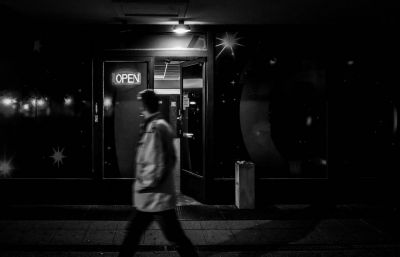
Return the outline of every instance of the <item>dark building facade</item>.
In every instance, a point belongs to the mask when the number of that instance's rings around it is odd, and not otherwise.
[[[257,26],[201,26],[185,36],[174,35],[167,26],[64,26],[23,27],[5,30],[0,52],[0,199],[6,203],[129,204],[134,173],[134,156],[141,118],[136,93],[145,88],[154,88],[161,98],[161,110],[176,130],[181,162],[178,169],[181,191],[205,203],[214,204],[233,204],[235,195],[235,162],[245,160],[255,163],[257,204],[281,202],[318,202],[389,201],[396,195],[399,148],[398,112],[400,98],[395,93],[397,85],[398,51],[395,37],[385,29],[338,28]]]

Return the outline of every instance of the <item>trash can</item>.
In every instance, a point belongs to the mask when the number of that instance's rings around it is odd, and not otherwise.
[[[237,208],[242,209],[255,209],[255,174],[254,163],[250,162],[242,161],[237,161],[235,164],[235,204]]]

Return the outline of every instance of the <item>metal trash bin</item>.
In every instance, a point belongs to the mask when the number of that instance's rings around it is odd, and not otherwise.
[[[242,209],[255,209],[255,172],[254,163],[250,162],[242,161],[237,161],[235,164],[235,204],[237,208]]]

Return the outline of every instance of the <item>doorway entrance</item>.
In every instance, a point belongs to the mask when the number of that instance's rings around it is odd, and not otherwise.
[[[204,110],[205,106],[204,102],[205,78],[205,58],[160,57],[155,59],[154,66],[154,89],[160,98],[160,110],[165,118],[171,125],[175,134],[174,142],[178,158],[178,162],[174,171],[175,177],[175,182],[178,195],[178,205],[199,204],[203,198],[204,192],[204,140],[205,136],[204,129]]]
[[[206,171],[206,160],[211,155],[210,151],[206,151],[207,146],[205,138],[207,125],[206,115],[210,118],[210,96],[208,95],[206,74],[210,73],[212,69],[208,68],[207,51],[189,51],[185,52],[172,50],[164,51],[109,51],[104,53],[103,57],[97,59],[94,63],[95,78],[101,78],[101,81],[94,80],[94,137],[98,139],[94,141],[94,172],[98,177],[101,189],[107,190],[109,202],[114,202],[120,199],[127,199],[126,195],[131,195],[131,184],[135,176],[135,168],[134,159],[140,124],[143,118],[139,112],[140,104],[136,97],[137,93],[146,88],[153,89],[160,98],[160,110],[175,132],[175,145],[179,160],[175,172],[176,185],[179,195],[179,205],[206,203]],[[208,139],[212,131],[209,127],[207,131]],[[106,188],[116,188],[111,191]],[[127,203],[132,201],[120,200]]]

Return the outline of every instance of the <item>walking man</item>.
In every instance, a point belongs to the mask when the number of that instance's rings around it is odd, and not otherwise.
[[[191,242],[184,233],[175,213],[176,197],[174,182],[173,169],[176,163],[176,156],[173,144],[173,133],[171,127],[161,116],[159,109],[159,99],[153,90],[144,90],[138,93],[138,98],[142,104],[142,113],[145,119],[142,125],[141,134],[138,146],[136,158],[136,179],[133,189],[134,204],[136,211],[127,228],[127,234],[121,247],[119,257],[133,257],[136,251],[141,236],[154,219],[157,221],[166,239],[175,246],[180,256],[191,257],[196,257],[198,256]]]

